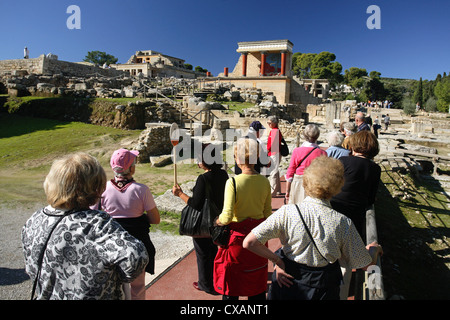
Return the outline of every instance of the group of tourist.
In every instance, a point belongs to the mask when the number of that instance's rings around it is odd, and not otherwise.
[[[194,288],[230,300],[245,296],[250,300],[277,299],[345,299],[348,292],[348,270],[365,268],[374,263],[382,248],[375,242],[365,247],[363,223],[366,209],[374,203],[381,170],[372,160],[379,150],[378,141],[370,130],[357,131],[349,124],[344,124],[341,131],[331,132],[328,137],[330,146],[326,151],[318,147],[319,129],[315,124],[308,124],[303,131],[304,143],[293,150],[286,176],[286,205],[272,213],[272,197],[281,196],[279,171],[281,134],[276,117],[269,117],[267,124],[270,128],[267,147],[262,146],[258,131],[265,128],[258,121],[251,124],[250,131],[254,133],[238,140],[233,151],[238,171],[231,179],[219,162],[207,163],[203,156],[197,165],[205,171],[197,178],[191,197],[187,196],[178,184],[173,187],[172,193],[192,207],[201,210],[209,187],[211,199],[221,212],[214,224],[218,226],[229,226],[230,236],[227,245],[216,246],[210,238],[193,238],[198,270],[198,281],[193,283]],[[113,153],[110,164],[115,177],[107,182],[104,170],[95,158],[86,154],[75,154],[54,162],[44,184],[48,206],[34,213],[22,230],[26,272],[36,282],[36,299],[145,299],[145,272],[154,273],[155,250],[148,233],[151,224],[158,224],[160,220],[159,212],[149,188],[133,179],[138,152],[120,149]],[[275,238],[280,240],[281,248],[273,253],[268,246],[268,241]],[[268,261],[274,264],[271,287],[267,293]],[[269,162],[255,166],[263,151],[268,153]]]

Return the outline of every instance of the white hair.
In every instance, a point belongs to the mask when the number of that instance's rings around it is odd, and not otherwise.
[[[338,131],[330,131],[327,136],[327,140],[330,146],[340,146],[342,143],[344,139],[344,138],[343,134]]]

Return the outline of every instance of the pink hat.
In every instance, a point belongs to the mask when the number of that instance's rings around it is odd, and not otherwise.
[[[139,154],[139,152],[137,151],[132,151],[125,149],[120,149],[115,151],[114,152],[110,160],[110,164],[114,172],[119,173],[121,173],[127,170],[133,163],[135,159]]]

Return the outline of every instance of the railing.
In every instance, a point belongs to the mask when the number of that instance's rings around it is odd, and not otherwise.
[[[384,290],[381,267],[381,257],[378,257],[376,264],[368,268],[367,271],[357,270],[356,279],[356,287],[355,298],[359,300],[385,300]],[[378,241],[374,206],[372,205],[366,212],[366,240],[367,244]]]
[[[209,126],[209,127],[213,127],[214,121],[214,119],[218,117],[210,110],[201,110],[199,111],[193,115],[187,115],[187,117],[186,121],[189,121],[189,131],[192,135],[193,130],[192,127],[194,120],[195,120],[199,121],[201,125],[205,124]],[[203,113],[204,115],[204,121],[203,118]],[[199,118],[196,117],[199,116]]]

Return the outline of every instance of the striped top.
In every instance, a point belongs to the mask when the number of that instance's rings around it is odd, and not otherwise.
[[[328,201],[307,197],[299,206],[303,217],[320,251],[320,254],[311,241],[297,210],[295,205],[284,205],[258,226],[251,231],[263,245],[270,239],[279,238],[286,256],[293,261],[313,267],[322,267],[327,265],[327,261],[333,264],[338,258],[342,267],[356,268],[356,269],[365,267],[371,263],[372,259],[354,225],[351,220],[333,209]],[[324,260],[321,254],[328,260]]]

